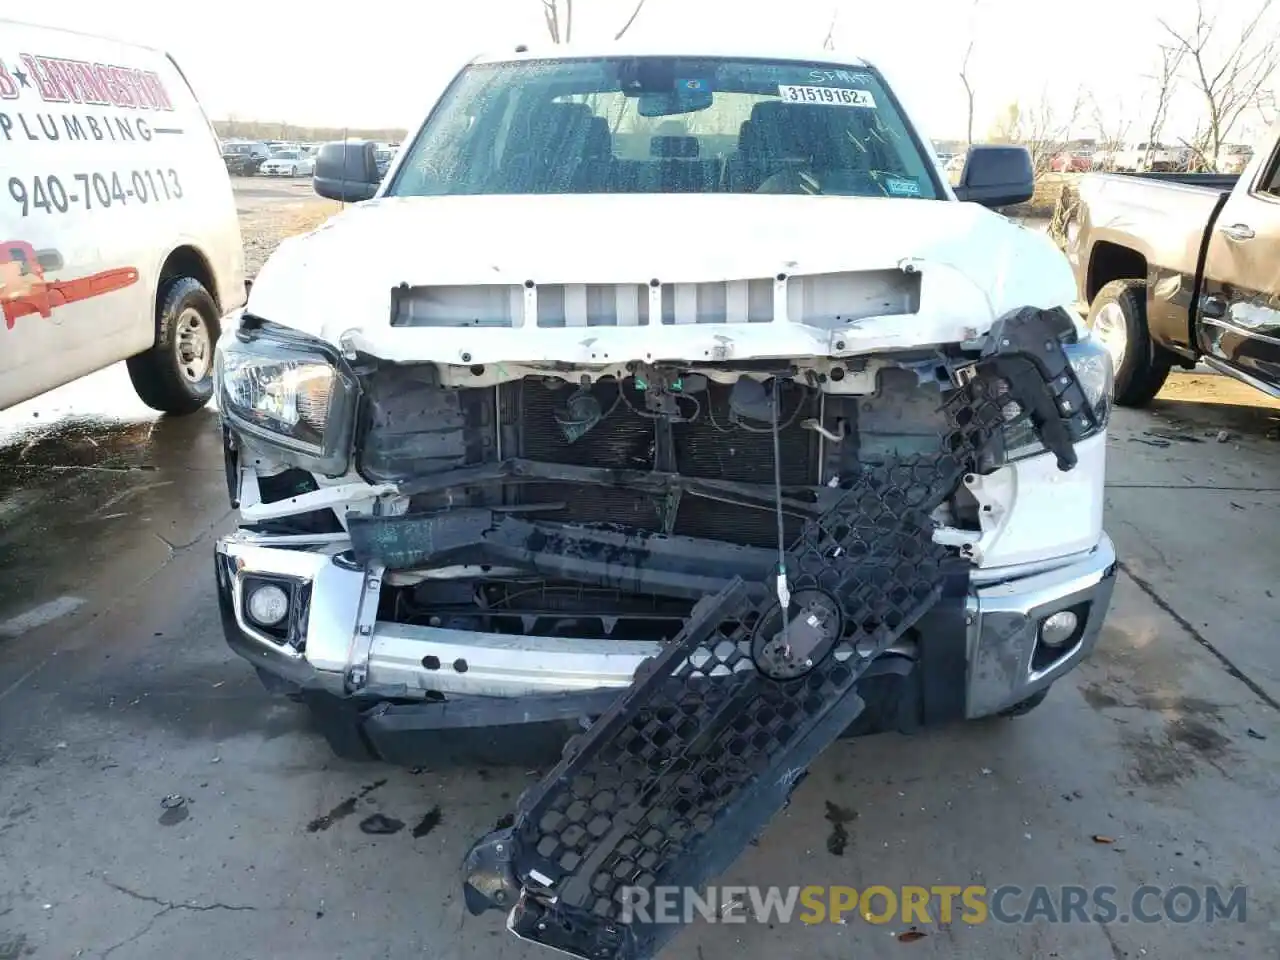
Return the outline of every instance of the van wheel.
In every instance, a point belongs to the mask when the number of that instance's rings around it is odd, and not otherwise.
[[[1115,403],[1129,407],[1142,407],[1149,403],[1162,388],[1170,372],[1172,363],[1169,354],[1151,341],[1147,324],[1145,296],[1146,284],[1144,280],[1127,279],[1114,281],[1104,286],[1095,297],[1089,313],[1088,326],[1111,354],[1115,371]]]
[[[174,415],[190,414],[204,407],[214,393],[212,380],[214,349],[219,333],[218,311],[212,297],[200,282],[190,277],[177,277],[162,284],[158,300],[156,344],[151,349],[128,360],[127,365],[134,388],[143,402],[154,409]]]

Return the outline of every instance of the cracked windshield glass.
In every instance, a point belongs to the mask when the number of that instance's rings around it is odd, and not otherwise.
[[[469,67],[454,83],[416,141],[389,195],[657,193],[796,194],[935,198],[941,193],[934,170],[888,92],[873,72],[818,63],[643,57],[488,64]]]

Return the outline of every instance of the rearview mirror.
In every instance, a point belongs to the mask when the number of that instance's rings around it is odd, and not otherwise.
[[[954,189],[957,199],[981,204],[988,207],[999,207],[1026,202],[1034,196],[1035,186],[1031,154],[1025,147],[1006,145],[976,145],[969,148],[959,182]]]
[[[326,143],[321,146],[316,156],[313,184],[316,193],[323,197],[344,202],[358,202],[370,199],[376,192],[381,179],[377,167],[374,141],[346,140]]]
[[[701,80],[678,81],[676,89],[668,91],[641,93],[638,98],[637,112],[641,117],[651,118],[673,116],[687,114],[709,109],[714,103],[713,93],[702,85]]]

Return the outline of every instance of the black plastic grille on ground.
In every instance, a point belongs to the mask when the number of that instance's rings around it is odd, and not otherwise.
[[[946,404],[948,426],[936,453],[884,462],[844,481],[845,492],[835,507],[806,527],[787,552],[792,597],[827,598],[807,610],[838,610],[835,636],[815,630],[824,639],[793,672],[758,670],[752,648],[763,625],[781,623],[772,584],[735,582],[699,603],[681,634],[637,672],[636,680],[607,713],[566,747],[565,758],[541,783],[521,797],[506,853],[521,893],[508,923],[518,935],[581,957],[622,960],[651,956],[678,927],[648,923],[628,915],[625,902],[636,891],[668,886],[695,891],[730,864],[784,803],[810,762],[856,718],[863,708],[854,686],[869,664],[938,602],[950,577],[966,580],[968,563],[932,540],[932,511],[952,493],[1004,425],[1027,416],[1045,396],[1026,396],[1027,381],[1012,387],[996,361],[982,364]],[[963,592],[947,591],[948,602],[963,603]],[[1047,440],[1041,421],[1035,432]]]
[[[886,464],[857,476],[835,510],[809,524],[788,552],[793,596],[815,589],[831,597],[840,612],[836,648],[795,679],[777,681],[760,673],[752,658],[752,638],[761,622],[778,622],[775,597],[768,585],[737,583],[699,606],[684,632],[647,666],[625,699],[569,748],[560,769],[522,800],[515,830],[517,874],[526,889],[545,889],[557,899],[552,917],[579,912],[602,921],[625,920],[623,900],[627,888],[651,889],[659,885],[694,887],[708,879],[722,820],[754,785],[780,785],[779,804],[809,758],[797,765],[789,752],[826,718],[831,740],[857,716],[862,704],[849,694],[866,666],[936,602],[948,567],[965,566],[932,540],[931,510],[953,491],[962,476],[972,441],[945,438],[946,453]],[[629,932],[638,947],[671,931],[632,923]],[[778,805],[772,802],[751,825],[761,830]]]

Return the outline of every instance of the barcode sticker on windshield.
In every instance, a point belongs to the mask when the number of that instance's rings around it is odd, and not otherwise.
[[[779,85],[779,95],[783,102],[794,103],[847,106],[853,107],[876,108],[876,103],[870,90],[819,86]]]

